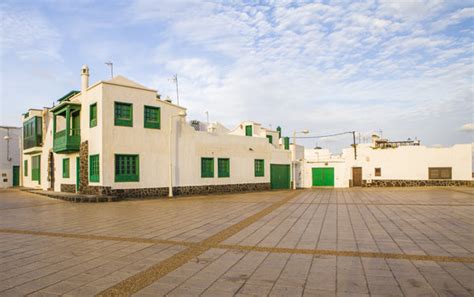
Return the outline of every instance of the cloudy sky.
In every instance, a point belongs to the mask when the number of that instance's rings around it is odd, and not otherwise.
[[[48,106],[70,90],[80,88],[80,66],[88,63],[91,73],[91,82],[108,79],[110,74],[104,62],[113,60],[115,72],[156,90],[175,101],[175,87],[169,79],[174,73],[178,74],[180,86],[180,104],[188,108],[189,119],[205,120],[207,110],[211,120],[233,127],[242,120],[255,120],[268,127],[282,126],[285,135],[294,130],[309,129],[314,136],[356,130],[363,136],[382,129],[384,137],[399,140],[418,137],[425,145],[447,145],[472,142],[474,105],[473,92],[473,55],[474,1],[410,1],[406,0],[350,2],[338,1],[261,1],[257,2],[221,1],[157,1],[153,0],[117,1],[58,0],[8,1],[1,2],[0,83],[0,125],[20,125],[20,115],[28,109]],[[307,146],[321,146],[336,149],[350,144],[350,136],[304,141]]]

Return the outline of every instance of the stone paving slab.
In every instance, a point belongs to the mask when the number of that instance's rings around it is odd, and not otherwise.
[[[71,204],[15,190],[0,191],[0,296],[91,296],[105,293],[121,284],[136,280],[137,285],[150,269],[157,268],[161,276],[138,286],[134,295],[142,296],[474,296],[474,225],[474,191],[468,188],[391,189],[333,189],[298,191],[290,197],[291,192],[270,192],[207,196],[167,200],[124,201],[111,204]],[[188,249],[190,256],[164,272],[161,263],[169,262]]]

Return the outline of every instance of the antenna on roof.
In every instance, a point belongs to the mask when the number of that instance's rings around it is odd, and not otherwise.
[[[174,82],[176,87],[177,104],[178,106],[179,104],[179,96],[178,81],[178,77],[176,73],[170,80]]]
[[[113,78],[113,62],[109,61],[104,63],[109,66],[110,66],[111,74],[111,78]]]

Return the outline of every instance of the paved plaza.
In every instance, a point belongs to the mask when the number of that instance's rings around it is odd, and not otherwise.
[[[61,201],[18,190],[0,190],[0,296],[92,296],[328,296],[474,296],[474,188],[412,188],[358,189],[354,188],[264,192],[226,195],[215,195],[184,198],[82,204]]]

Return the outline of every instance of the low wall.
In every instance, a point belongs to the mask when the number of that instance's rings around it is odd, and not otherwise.
[[[214,185],[191,186],[173,187],[173,195],[200,195],[214,193],[229,193],[255,191],[264,191],[272,189],[270,183],[250,183],[248,184],[236,184]],[[87,186],[82,188],[81,194],[104,196],[114,196],[120,198],[131,198],[154,197],[159,197],[168,196],[168,187],[150,188],[118,189],[112,189],[111,187],[97,186]]]
[[[452,180],[371,180],[371,183],[368,183],[367,180],[363,180],[362,187],[417,187],[440,186],[470,186],[470,187],[474,186],[474,181]]]

